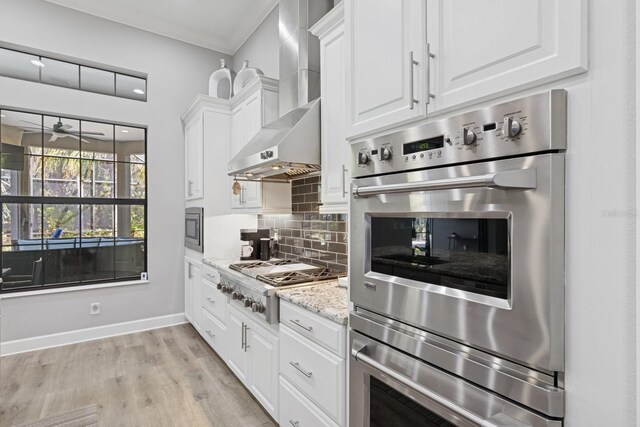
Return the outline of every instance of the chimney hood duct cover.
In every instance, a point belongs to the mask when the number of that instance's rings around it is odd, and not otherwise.
[[[250,179],[257,179],[269,177],[290,178],[302,174],[320,170],[320,99],[316,99],[303,106],[293,110],[282,117],[264,126],[238,153],[228,164],[228,175],[237,175],[246,177]]]

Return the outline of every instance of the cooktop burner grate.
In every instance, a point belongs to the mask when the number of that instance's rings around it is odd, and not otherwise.
[[[335,280],[346,275],[346,273],[326,268],[317,268],[301,271],[295,271],[275,273],[259,275],[256,278],[261,281],[273,286],[283,286],[303,283],[318,282],[322,281]]]
[[[292,260],[277,260],[275,261],[258,261],[238,263],[229,265],[229,268],[236,271],[249,270],[257,268],[261,268],[273,266],[278,266],[290,264],[296,262]]]

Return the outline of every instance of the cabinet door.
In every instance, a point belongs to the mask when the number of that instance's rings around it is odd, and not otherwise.
[[[245,348],[245,335],[249,331],[245,331],[246,321],[244,316],[238,314],[233,307],[229,306],[229,319],[227,327],[228,344],[227,349],[228,361],[228,365],[237,377],[246,385],[248,381],[248,356],[249,358],[248,348]]]
[[[426,35],[425,5],[423,0],[345,0],[345,33],[346,45],[348,138],[385,129],[426,117],[424,82]]]
[[[192,263],[186,260],[185,261],[185,297],[185,316],[189,322],[194,323],[194,317],[193,294],[192,267]]]
[[[473,0],[427,0],[428,42],[435,57],[430,61],[431,89],[436,96],[430,104],[430,114],[443,112],[478,101],[497,97],[512,92],[585,71],[587,63],[586,20],[586,1],[582,0],[488,0],[480,2]]]
[[[243,104],[244,129],[245,133],[245,140],[243,146],[245,145],[259,132],[263,125],[263,118],[262,95],[259,89],[255,94],[248,98]],[[247,209],[262,208],[262,184],[259,182],[242,182],[243,192],[241,200],[242,207]]]
[[[203,121],[201,115],[196,115],[185,128],[185,145],[186,151],[185,155],[186,161],[185,165],[186,185],[186,199],[191,200],[203,197]]]
[[[345,83],[346,77],[345,62],[344,27],[342,24],[321,39],[321,111],[322,117],[321,128],[322,142],[321,149],[322,175],[321,195],[322,201],[321,212],[346,212],[348,199],[348,175],[347,171],[349,150],[345,135]]]
[[[248,341],[250,356],[250,380],[250,390],[271,416],[277,419],[278,399],[278,374],[279,370],[278,347],[278,340],[276,336],[255,326],[255,324],[249,325]]]
[[[191,286],[190,284],[191,292],[191,304],[192,316],[193,320],[192,323],[199,331],[200,327],[200,323],[201,289],[201,282],[202,280],[201,267],[199,264],[191,263]]]

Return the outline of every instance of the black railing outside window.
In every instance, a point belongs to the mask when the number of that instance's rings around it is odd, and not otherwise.
[[[0,109],[0,190],[2,250],[0,256],[2,275],[0,291],[8,292],[111,281],[139,279],[142,273],[147,271],[146,230],[147,207],[146,128],[6,109]]]

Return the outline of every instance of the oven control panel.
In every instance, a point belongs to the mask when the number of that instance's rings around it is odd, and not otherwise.
[[[354,178],[463,163],[483,161],[498,158],[525,155],[535,153],[566,150],[566,90],[552,90],[543,93],[428,123],[352,144],[352,174]]]

